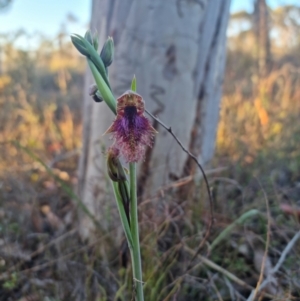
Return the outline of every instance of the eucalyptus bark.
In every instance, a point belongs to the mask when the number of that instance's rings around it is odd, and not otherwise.
[[[214,149],[226,54],[226,31],[229,14],[230,0],[212,0],[208,1],[176,0],[163,1],[159,0],[93,0],[91,29],[99,31],[100,45],[102,45],[108,35],[113,36],[115,44],[115,58],[113,64],[109,69],[110,80],[114,94],[118,96],[129,89],[133,74],[137,79],[137,92],[143,96],[148,110],[169,125],[184,145],[189,146],[191,151],[199,156],[199,160],[205,165],[212,157]],[[106,175],[104,148],[112,143],[102,136],[115,117],[103,104],[95,103],[87,96],[87,88],[92,82],[90,74],[87,70],[84,108],[83,152],[80,159],[79,178],[79,188],[83,202],[101,221],[102,226],[106,229],[114,218],[107,214],[114,205]],[[167,132],[154,122],[154,126],[158,131],[153,148],[147,151],[145,161],[139,165],[139,194],[151,195],[159,188],[182,176],[194,171],[191,161]],[[81,216],[81,228],[83,237],[88,237],[93,229],[93,224],[88,217]]]

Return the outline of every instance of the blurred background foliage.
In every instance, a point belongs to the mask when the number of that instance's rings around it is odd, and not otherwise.
[[[129,267],[122,247],[110,237],[122,237],[115,228],[108,235],[99,231],[99,240],[88,245],[80,241],[73,226],[76,222],[76,210],[67,189],[54,179],[42,163],[51,168],[53,174],[71,187],[76,187],[78,154],[81,144],[81,116],[85,69],[85,62],[71,44],[68,31],[62,26],[60,33],[52,40],[41,35],[36,50],[22,50],[16,45],[19,38],[30,38],[24,30],[0,35],[0,269],[0,300],[124,300],[129,300],[130,293],[124,288],[131,283]],[[209,241],[213,241],[221,231],[250,209],[256,208],[266,215],[266,207],[262,187],[267,194],[272,217],[271,224],[272,228],[268,259],[271,265],[276,263],[283,249],[299,227],[300,205],[300,7],[291,5],[284,5],[274,8],[267,7],[267,18],[260,12],[265,8],[256,6],[253,13],[242,11],[232,14],[228,30],[227,62],[216,144],[216,154],[211,166],[219,171],[208,176],[214,193],[215,223]],[[142,221],[141,230],[146,284],[145,290],[149,300],[245,300],[250,291],[230,281],[222,274],[202,266],[181,277],[187,267],[186,252],[188,248],[195,250],[202,238],[203,225],[208,224],[207,198],[201,192],[188,202],[179,204],[169,189],[168,193],[157,196],[163,204],[166,216],[155,216],[152,199],[141,203]],[[210,257],[212,261],[233,273],[250,285],[255,286],[260,272],[261,260],[267,233],[265,220],[258,217],[252,217],[233,231],[227,240],[218,245]],[[299,298],[300,274],[299,243],[286,262],[277,284],[289,299],[290,294]],[[16,141],[36,154],[40,162],[10,141]],[[10,1],[0,1],[0,8],[8,5]],[[203,188],[200,181],[197,188]]]
[[[274,166],[280,164],[297,173],[300,167],[299,146],[300,133],[298,124],[300,109],[299,99],[300,95],[299,85],[300,75],[300,7],[288,5],[268,10],[266,28],[259,28],[255,9],[252,14],[243,11],[232,14],[229,26],[227,66],[225,75],[222,105],[217,140],[217,148],[218,156],[227,157],[233,162],[238,162],[243,165],[252,164],[258,160],[260,167],[266,166],[272,162]],[[259,31],[266,31],[262,42],[259,36]],[[265,66],[261,66],[260,61],[264,61]],[[260,48],[265,48],[262,52]]]
[[[69,34],[63,31],[53,40],[48,40],[41,36],[39,47],[34,51],[18,49],[15,44],[19,38],[26,38],[26,32],[21,30],[15,33],[5,34],[0,35],[1,42],[0,55],[0,97],[1,109],[0,116],[1,122],[0,139],[2,144],[16,139],[24,146],[37,150],[44,159],[50,159],[63,152],[73,150],[80,147],[81,129],[81,104],[84,79],[85,62],[77,53],[70,41]],[[1,155],[0,163],[2,172],[9,166],[18,166],[24,159],[20,153],[16,153],[13,146],[6,144]]]

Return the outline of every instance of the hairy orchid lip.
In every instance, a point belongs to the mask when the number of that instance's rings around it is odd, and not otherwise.
[[[136,162],[142,160],[147,146],[152,146],[154,136],[156,131],[152,126],[150,122],[144,115],[145,108],[144,107],[144,101],[140,95],[132,91],[127,91],[117,99],[117,116],[113,123],[104,134],[111,133],[114,140],[114,147],[116,147],[127,162]]]
[[[124,116],[126,119],[127,117],[129,121],[133,121],[137,114],[137,108],[134,106],[128,106],[124,108]]]

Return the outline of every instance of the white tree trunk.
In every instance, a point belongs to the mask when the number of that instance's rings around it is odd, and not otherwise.
[[[213,155],[225,61],[226,28],[228,20],[230,0],[212,0],[208,1],[192,0],[113,0],[94,0],[91,29],[97,29],[100,34],[100,46],[104,42],[107,35],[113,35],[116,47],[114,63],[109,70],[114,95],[118,96],[130,88],[130,83],[134,74],[137,78],[137,92],[142,95],[146,103],[146,108],[170,126],[185,146],[189,146],[191,151],[198,155],[202,163],[208,162]],[[85,100],[83,140],[84,144],[79,169],[80,189],[83,202],[100,220],[105,229],[109,224],[107,214],[114,202],[110,195],[110,187],[105,175],[104,156],[100,148],[111,143],[102,135],[114,119],[113,115],[104,104],[96,104],[87,96]],[[190,167],[190,162],[186,155],[167,132],[158,125],[154,123],[159,133],[156,137],[154,147],[147,152],[145,162],[141,163],[139,177],[141,192],[148,194],[171,181],[174,176],[180,177]],[[93,225],[89,218],[82,216],[81,226],[83,238],[89,236]],[[91,82],[91,76],[87,71],[87,87]]]

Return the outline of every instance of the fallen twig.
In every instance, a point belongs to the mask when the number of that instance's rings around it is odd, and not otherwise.
[[[298,231],[292,239],[287,245],[281,255],[275,267],[273,268],[268,276],[263,282],[259,288],[259,292],[270,282],[272,278],[277,272],[278,271],[285,260],[287,255],[291,250],[297,241],[300,237],[300,231]],[[253,299],[254,292],[253,290],[247,300],[248,301],[254,300]]]

